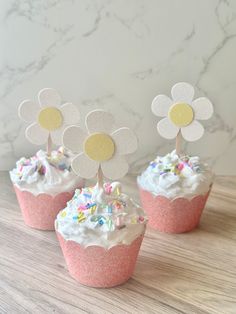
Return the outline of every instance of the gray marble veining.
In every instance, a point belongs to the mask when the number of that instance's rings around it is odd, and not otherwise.
[[[235,89],[236,79],[235,73],[236,65],[236,0],[224,0],[201,1],[193,0],[128,0],[84,0],[80,1],[72,0],[24,1],[10,0],[0,2],[0,39],[1,45],[0,62],[0,170],[9,170],[20,156],[33,154],[38,148],[26,142],[24,135],[25,124],[17,118],[17,106],[25,98],[35,99],[38,91],[44,87],[54,87],[59,90],[65,99],[78,105],[83,117],[90,109],[101,108],[109,110],[115,115],[118,125],[126,125],[132,127],[138,135],[140,145],[137,154],[130,156],[131,172],[138,173],[152,159],[158,154],[163,154],[174,148],[174,142],[162,139],[156,131],[157,118],[151,113],[150,106],[152,99],[159,93],[169,94],[172,85],[179,81],[187,81],[196,86],[196,96],[205,95],[211,99],[215,107],[215,116],[205,123],[205,136],[197,142],[184,144],[185,150],[192,154],[198,154],[212,164],[216,174],[236,174],[235,158],[236,152],[236,123]]]

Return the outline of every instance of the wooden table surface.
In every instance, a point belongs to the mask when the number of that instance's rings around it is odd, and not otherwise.
[[[217,177],[201,221],[199,228],[192,232],[186,234],[174,235],[163,234],[148,228],[141,249],[133,277],[124,285],[109,289],[98,289],[85,287],[73,280],[69,275],[57,240],[54,232],[38,231],[25,226],[12,188],[7,173],[3,171],[0,176],[0,313],[120,313],[212,313],[223,314],[236,313],[236,177]],[[129,178],[125,180],[126,190],[132,195],[137,197],[134,178]]]

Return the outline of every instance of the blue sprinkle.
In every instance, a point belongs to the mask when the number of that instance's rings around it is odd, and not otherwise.
[[[67,169],[67,165],[64,163],[60,163],[59,162],[58,167],[60,170],[64,170]]]
[[[89,204],[89,202],[86,206],[87,210],[88,209],[96,205],[96,203],[93,203]]]
[[[78,218],[78,216],[73,216],[73,220],[77,220]]]
[[[113,208],[112,207],[111,205],[108,205],[108,213],[112,213]]]
[[[99,221],[100,226],[101,225],[105,224],[104,223],[104,222],[101,218]]]
[[[153,162],[149,165],[153,168],[155,168],[157,164],[156,162]]]
[[[91,198],[92,196],[92,195],[85,193],[84,192],[84,196],[88,198]]]

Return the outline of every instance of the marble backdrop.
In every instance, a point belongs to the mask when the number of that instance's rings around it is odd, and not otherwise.
[[[185,144],[185,150],[192,154],[198,154],[212,164],[217,174],[236,174],[235,158],[236,152],[236,0],[67,0],[1,0],[0,5],[0,99],[0,169],[10,169],[20,156],[33,154],[37,148],[27,142],[24,136],[25,124],[18,119],[17,106],[25,98],[35,99],[38,91],[44,87],[54,87],[60,91],[64,99],[78,105],[83,117],[90,109],[103,108],[115,114],[118,125],[126,125],[132,127],[138,135],[140,145],[137,153],[130,157],[131,172],[137,173],[157,154],[164,154],[174,148],[174,142],[161,138],[156,131],[157,118],[151,113],[150,106],[152,99],[159,93],[169,94],[173,84],[179,81],[187,81],[196,86],[196,96],[205,95],[211,99],[215,106],[215,116],[204,124],[206,131],[204,137],[197,142]]]

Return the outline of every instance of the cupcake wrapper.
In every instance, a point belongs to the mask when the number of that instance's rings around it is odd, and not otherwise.
[[[105,288],[116,286],[125,282],[132,276],[135,266],[137,258],[143,238],[143,234],[137,238],[129,245],[117,245],[109,249],[98,246],[94,246],[84,247],[74,241],[66,241],[58,231],[57,235],[69,272],[71,276],[80,283],[87,286]]]
[[[27,191],[22,191],[14,185],[15,192],[18,200],[19,205],[21,209],[25,224],[33,228],[43,230],[55,230],[54,224],[56,217],[60,210],[66,207],[66,203],[71,199],[74,193],[74,190],[70,192],[63,192],[58,194],[54,196],[48,194],[44,194],[35,195]]]
[[[173,200],[167,198],[163,196],[153,196],[153,194],[143,189],[139,188],[140,193],[140,197],[143,207],[146,212],[148,216],[148,222],[149,226],[162,232],[171,233],[182,233],[190,231],[196,227],[199,223],[201,216],[203,210],[207,201],[210,191],[204,195],[198,195],[189,200],[185,198],[177,198]]]

